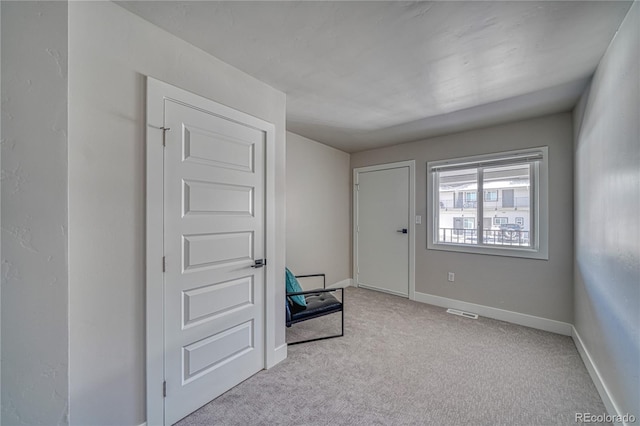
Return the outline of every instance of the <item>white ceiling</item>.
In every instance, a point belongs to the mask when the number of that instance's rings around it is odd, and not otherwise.
[[[417,140],[432,136],[572,109],[632,3],[621,1],[524,1],[426,2],[358,1],[309,2],[125,1],[117,4],[287,94],[287,130],[349,152]]]

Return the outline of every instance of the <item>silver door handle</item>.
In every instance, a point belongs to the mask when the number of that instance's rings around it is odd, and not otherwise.
[[[396,231],[399,233],[406,234],[408,233],[408,230],[405,228],[402,229]]]

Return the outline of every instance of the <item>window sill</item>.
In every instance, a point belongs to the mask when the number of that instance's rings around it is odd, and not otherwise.
[[[543,260],[548,260],[548,254],[547,250],[526,248],[509,248],[482,246],[474,246],[450,243],[428,243],[427,248],[429,250],[447,251],[465,253],[498,256],[524,258]]]

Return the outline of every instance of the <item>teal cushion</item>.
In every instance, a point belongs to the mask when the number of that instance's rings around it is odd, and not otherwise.
[[[291,272],[288,268],[285,268],[286,276],[286,293],[302,292],[303,290],[300,285],[297,279]],[[306,301],[303,295],[298,295],[294,296],[291,296],[292,301],[297,304],[301,306],[306,307]]]

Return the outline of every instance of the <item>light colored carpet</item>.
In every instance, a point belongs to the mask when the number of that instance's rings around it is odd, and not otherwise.
[[[179,422],[181,426],[204,425],[575,425],[575,413],[602,414],[606,411],[571,338],[486,318],[474,320],[445,313],[445,309],[378,292],[348,287],[345,297],[345,337],[288,347],[288,359],[273,368],[259,373]],[[310,335],[321,330],[338,331],[339,315],[334,315],[294,325],[288,333],[287,339]]]

